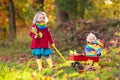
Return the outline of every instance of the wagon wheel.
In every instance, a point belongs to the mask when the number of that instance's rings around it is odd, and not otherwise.
[[[81,62],[75,62],[71,63],[71,65],[73,68],[83,70],[83,66],[79,63]]]

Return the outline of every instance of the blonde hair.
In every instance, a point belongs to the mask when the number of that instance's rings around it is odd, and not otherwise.
[[[33,24],[37,23],[36,22],[36,18],[37,18],[39,14],[43,14],[45,17],[45,23],[49,22],[48,21],[48,19],[45,12],[42,12],[40,11],[36,13],[33,19]]]

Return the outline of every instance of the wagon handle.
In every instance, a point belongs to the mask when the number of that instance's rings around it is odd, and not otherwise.
[[[57,49],[55,45],[53,47],[60,56],[65,62],[67,61],[63,56],[59,50]]]

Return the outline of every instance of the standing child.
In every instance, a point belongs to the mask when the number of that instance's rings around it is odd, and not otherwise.
[[[43,12],[37,12],[34,17],[33,21],[33,25],[31,27],[30,31],[30,35],[32,39],[31,43],[32,55],[36,56],[37,66],[38,64],[38,69],[41,70],[42,68],[42,61],[41,56],[47,57],[46,58],[46,60],[50,68],[54,67],[53,66],[53,62],[52,64],[51,56],[50,56],[52,53],[52,49],[51,51],[49,43],[53,46],[55,46],[54,41],[47,25],[48,19],[45,13]]]
[[[87,37],[86,39],[87,43],[86,47],[85,48],[85,52],[84,52],[86,56],[101,56],[101,49],[104,45],[102,40],[96,38],[96,36],[92,33],[90,33]]]

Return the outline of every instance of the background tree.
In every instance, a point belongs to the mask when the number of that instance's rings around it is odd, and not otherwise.
[[[36,4],[37,2],[39,6],[38,10],[41,9],[41,11],[44,11],[44,7],[43,9],[44,4],[44,0],[36,0]]]
[[[56,7],[57,5],[56,12],[57,16],[56,14],[57,20],[57,24],[58,26],[65,21],[67,21],[69,18],[68,13],[61,9],[60,8],[61,5],[60,4],[61,2],[60,1],[56,1]]]
[[[120,10],[119,7],[120,3],[119,0],[14,0],[15,15],[16,31],[17,32],[16,35],[18,36],[23,33],[25,33],[25,30],[28,30],[32,22],[34,15],[37,11],[45,11],[49,19],[49,21],[48,25],[53,27],[50,28],[57,27],[56,24],[58,25],[66,22],[79,20],[90,21],[94,20],[95,21],[99,20],[112,19],[120,19],[119,12],[120,14]],[[9,19],[8,15],[10,14],[8,8],[8,0],[0,0],[0,20],[0,28],[5,28],[0,31],[0,34],[7,32],[6,36],[7,35],[8,35],[10,31],[9,32],[10,28],[8,23],[12,20],[9,20]],[[78,27],[81,27],[79,24]],[[57,20],[57,24],[56,22]]]
[[[9,6],[10,18],[10,24],[9,31],[10,29],[9,37],[10,41],[13,41],[16,37],[16,32],[15,19],[15,13],[13,0],[9,0]]]
[[[84,18],[85,10],[87,6],[87,1],[89,0],[83,0],[85,1],[81,0],[56,0],[57,12],[57,24],[61,24],[63,22],[71,20],[74,20],[78,18],[82,18],[83,19]]]

